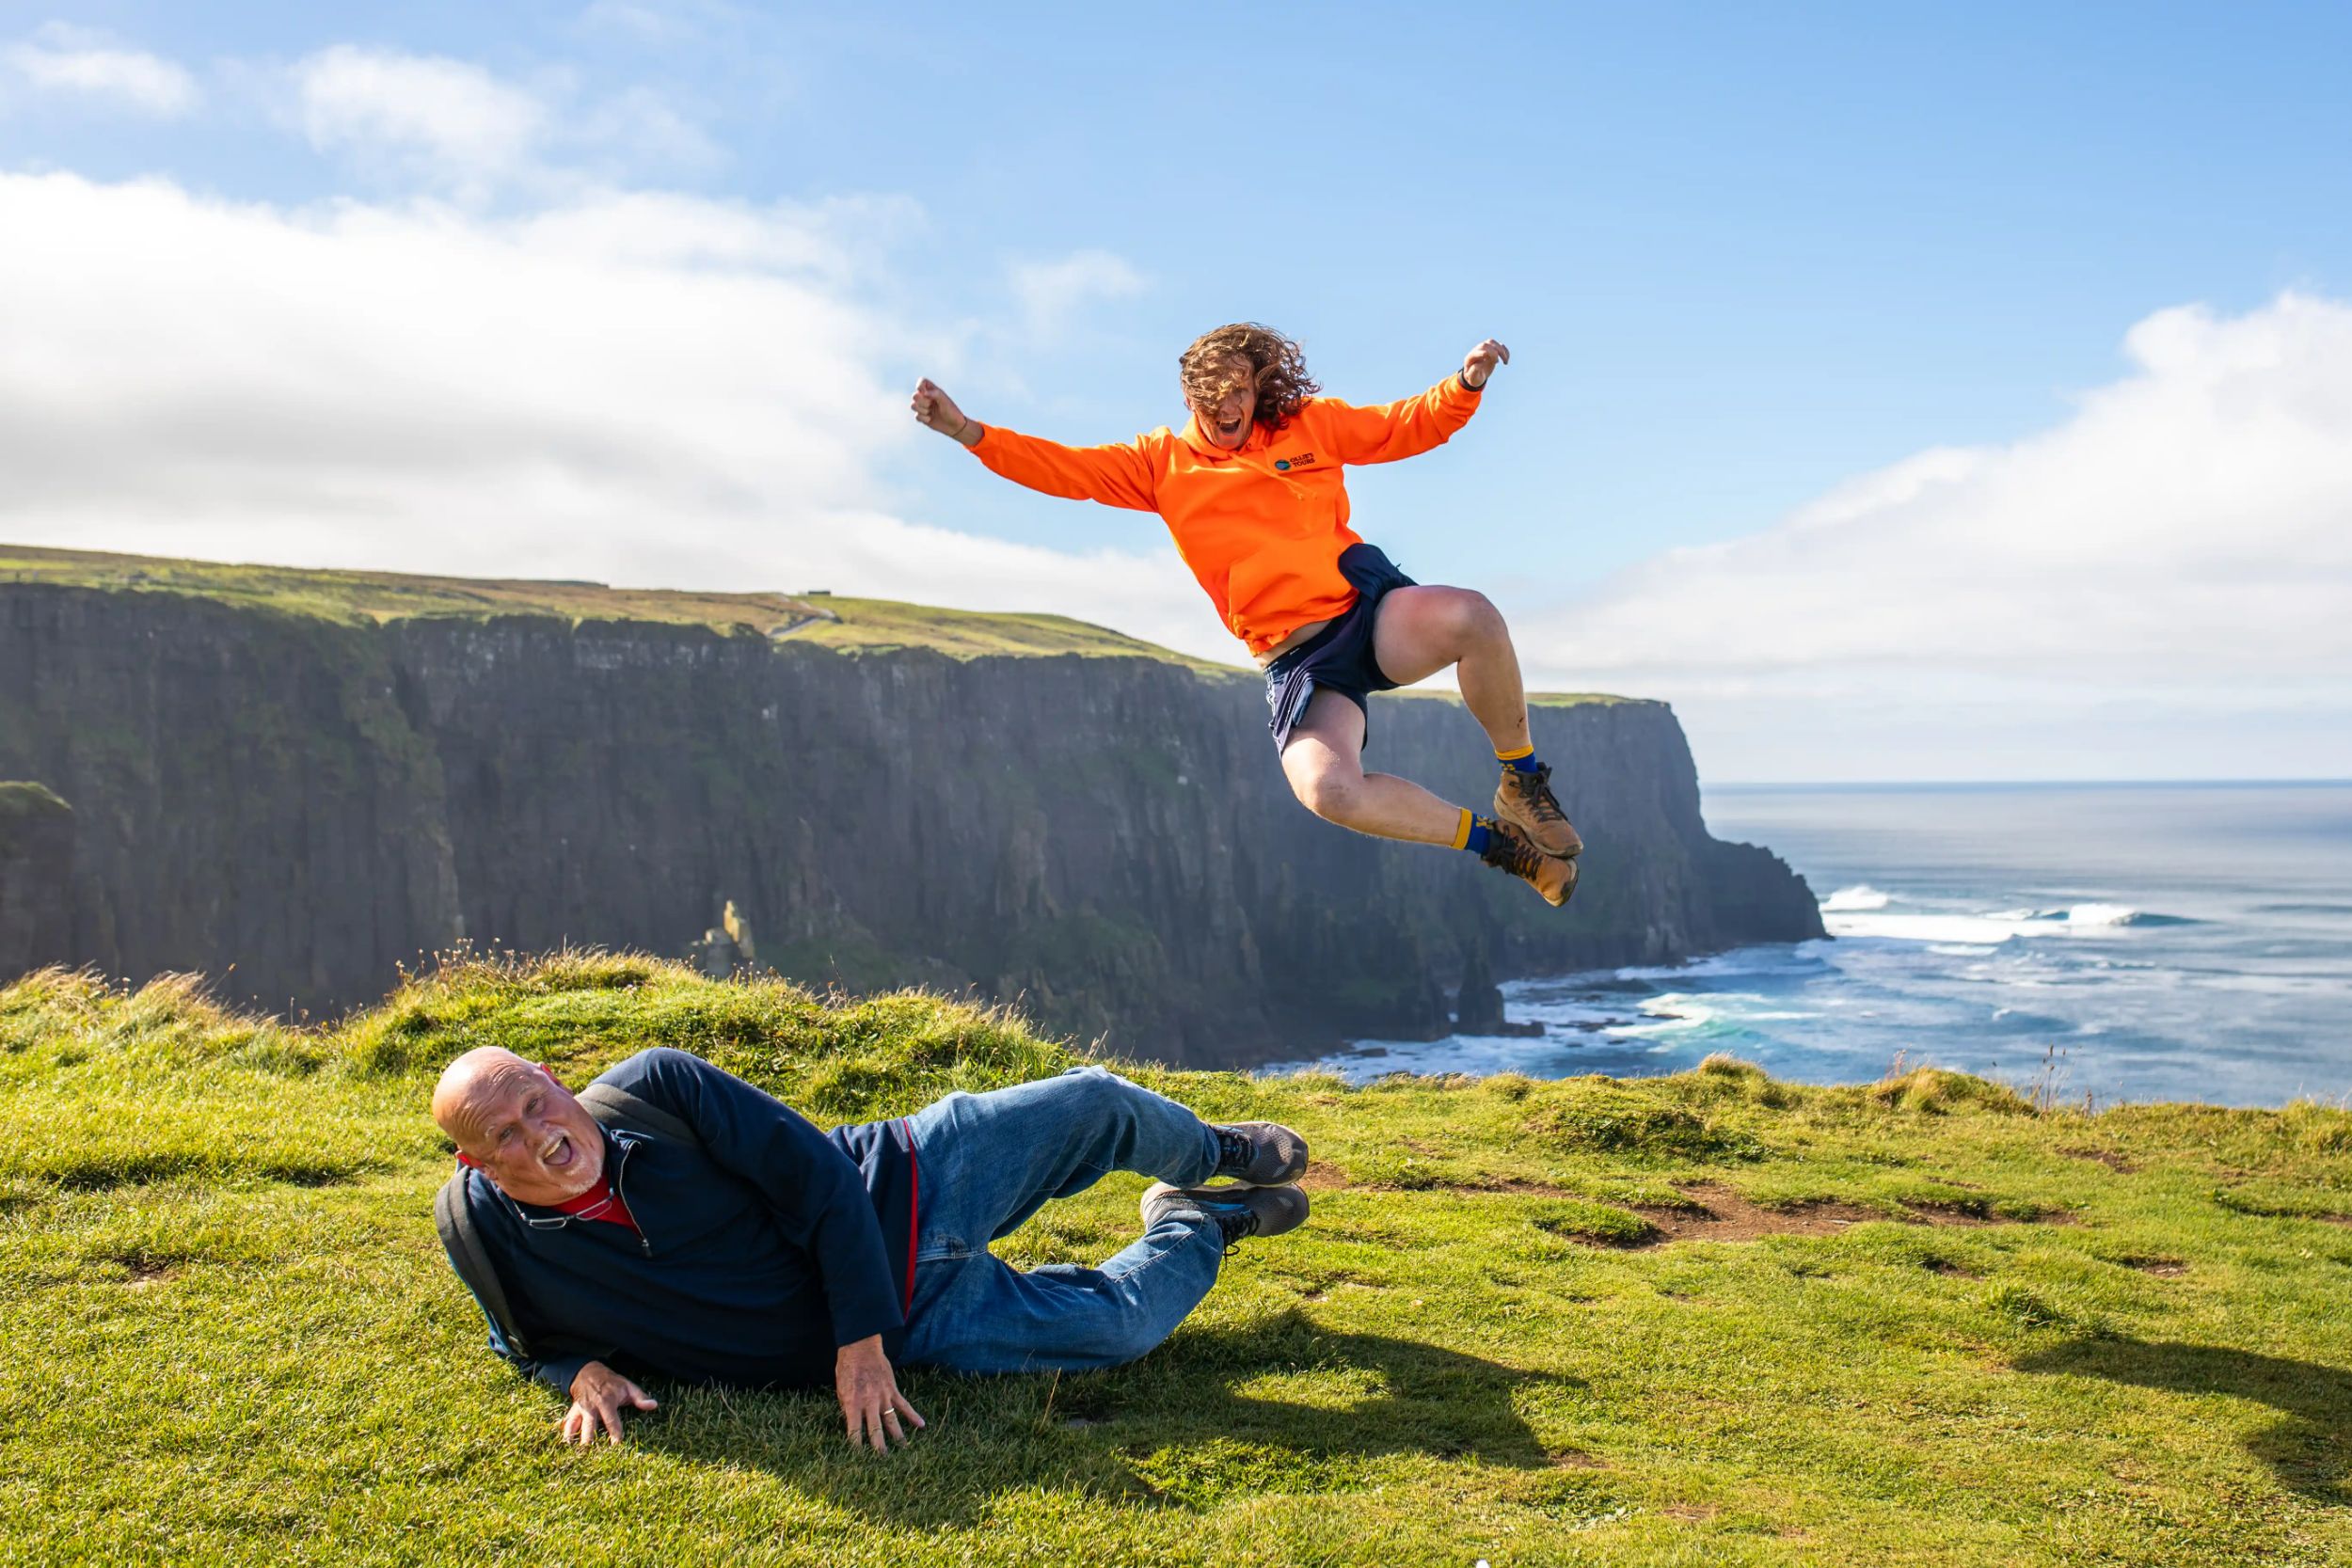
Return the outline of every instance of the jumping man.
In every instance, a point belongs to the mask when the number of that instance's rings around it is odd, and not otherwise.
[[[1469,351],[1459,372],[1412,399],[1363,407],[1319,396],[1297,344],[1263,325],[1237,324],[1202,335],[1180,357],[1180,386],[1191,414],[1181,433],[1163,427],[1127,442],[1076,449],[972,420],[930,380],[920,381],[911,403],[918,421],[962,443],[994,472],[1045,494],[1157,513],[1230,630],[1244,641],[1265,673],[1271,731],[1294,793],[1317,816],[1370,835],[1464,849],[1528,882],[1554,907],[1574,892],[1581,842],[1549,788],[1550,768],[1535,757],[1517,655],[1500,612],[1477,591],[1416,584],[1350,528],[1343,467],[1408,458],[1443,444],[1478,408],[1486,381],[1509,352],[1491,338]],[[1479,816],[1401,777],[1362,771],[1370,693],[1417,683],[1455,666],[1464,703],[1487,734],[1502,770],[1491,816]]]

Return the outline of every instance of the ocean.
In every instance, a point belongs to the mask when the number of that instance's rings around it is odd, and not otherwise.
[[[2343,1104],[2352,1093],[2352,784],[1717,786],[1705,791],[1705,815],[1716,837],[1767,844],[1809,880],[1833,940],[1741,948],[1672,967],[1625,968],[1505,984],[1506,1016],[1545,1025],[1541,1037],[1455,1036],[1431,1042],[1359,1041],[1314,1064],[1360,1081],[1390,1071],[1642,1075],[1682,1071],[1716,1051],[1756,1062],[1776,1076],[1810,1083],[1855,1083],[1922,1063],[1982,1074],[2074,1103],[2189,1100],[2259,1107],[2308,1097]]]

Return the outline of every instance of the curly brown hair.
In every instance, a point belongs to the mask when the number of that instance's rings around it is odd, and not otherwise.
[[[1272,327],[1251,322],[1223,325],[1198,338],[1180,356],[1180,382],[1186,400],[1197,408],[1215,408],[1229,392],[1245,388],[1252,376],[1258,377],[1255,420],[1271,430],[1279,430],[1305,401],[1322,389],[1307,373],[1301,346]]]

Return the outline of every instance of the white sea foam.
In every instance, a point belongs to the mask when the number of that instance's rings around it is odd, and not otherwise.
[[[1974,915],[1853,913],[1832,912],[1826,903],[1824,926],[1835,938],[1877,938],[1925,942],[1947,956],[1988,956],[1982,953],[1961,953],[1954,949],[1994,946],[2020,937],[2047,937],[2137,926],[2189,924],[2178,917],[2151,914],[2126,905],[2088,902],[2066,907],[2007,909]]]
[[[1670,993],[1644,1000],[1640,1010],[1658,1022],[1644,1024],[1620,1026],[1612,1032],[1624,1036],[1653,1037],[1699,1028],[1716,1020],[1718,1010],[1696,996],[1681,993]],[[1716,997],[1715,1002],[1733,998]]]
[[[1838,914],[1828,916],[1823,924],[1833,936],[1840,938],[1871,938],[1957,945],[1992,946],[2009,942],[2021,934],[2017,923],[1992,917],[1955,915],[1901,914]]]
[[[1824,912],[1842,912],[1883,910],[1889,902],[1889,895],[1866,884],[1859,884],[1834,891],[1820,906]]]
[[[2042,909],[2021,909],[1994,911],[1985,917],[2023,925],[2061,925],[2085,927],[2147,925],[2172,925],[2192,923],[2178,917],[2149,913],[2125,905],[2093,901],[2064,907]]]
[[[1670,965],[1621,967],[1605,973],[1612,980],[1675,983],[1695,979],[1717,980],[1738,976],[1775,977],[1808,974],[1820,972],[1824,964],[1814,943],[1800,943],[1792,945],[1749,946]],[[1596,977],[1591,974],[1566,977],[1569,983],[1586,982]],[[1502,987],[1507,999],[1512,993],[1510,981]],[[1519,984],[1547,985],[1560,982],[1539,981]]]

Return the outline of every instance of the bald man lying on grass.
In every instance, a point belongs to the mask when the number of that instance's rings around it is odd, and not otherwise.
[[[432,1117],[456,1145],[462,1168],[443,1193],[437,1215],[452,1259],[490,1319],[492,1349],[571,1400],[560,1431],[564,1441],[620,1440],[624,1411],[657,1408],[638,1376],[759,1387],[834,1386],[852,1441],[884,1451],[925,1423],[898,1389],[893,1364],[925,1364],[976,1373],[1103,1367],[1138,1358],[1164,1340],[1214,1285],[1223,1256],[1243,1238],[1288,1232],[1307,1219],[1305,1141],[1276,1123],[1205,1124],[1187,1109],[1094,1066],[986,1094],[953,1093],[912,1117],[821,1131],[755,1086],[679,1050],[651,1049],[615,1066],[575,1097],[544,1068],[489,1047],[453,1061],[434,1091]],[[1076,1195],[1114,1169],[1149,1175],[1139,1239],[1097,1269],[1061,1264],[1017,1272],[986,1250],[1052,1198]]]

